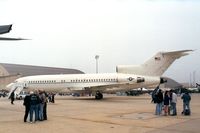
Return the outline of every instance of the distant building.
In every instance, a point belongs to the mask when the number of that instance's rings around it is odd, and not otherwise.
[[[76,69],[61,68],[49,67],[40,66],[24,65],[14,64],[0,63],[0,90],[5,88],[6,86],[7,85],[12,82],[16,79],[20,77],[29,76],[38,75],[42,75],[59,74],[80,74],[85,73],[81,71]]]

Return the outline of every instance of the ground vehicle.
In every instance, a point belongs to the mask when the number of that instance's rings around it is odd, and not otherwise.
[[[8,95],[4,92],[0,92],[0,97],[6,97]]]
[[[21,92],[20,94],[16,95],[16,99],[20,100],[24,99],[27,94],[26,92]]]

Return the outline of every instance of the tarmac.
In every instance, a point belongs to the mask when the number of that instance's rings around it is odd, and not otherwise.
[[[6,98],[0,98],[0,133],[57,133],[123,133],[190,133],[200,133],[200,94],[195,94],[191,95],[192,97],[191,106],[192,114],[189,116],[185,116],[181,115],[182,109],[182,99],[178,98],[177,108],[178,114],[177,116],[158,116],[154,115],[155,111],[155,104],[151,104],[151,96],[147,94],[139,96],[126,96],[104,95],[105,98],[102,100],[95,100],[94,97],[77,97],[77,98],[69,96],[55,96],[55,103],[48,103],[47,111],[48,113],[48,120],[34,123],[24,123],[23,120],[24,111],[23,100],[18,100],[14,101],[14,105],[11,105],[9,100]]]

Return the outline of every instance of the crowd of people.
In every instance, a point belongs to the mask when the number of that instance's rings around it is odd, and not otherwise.
[[[48,94],[44,91],[42,90],[39,90],[35,91],[30,91],[28,95],[25,96],[23,105],[25,106],[24,122],[27,122],[28,114],[30,123],[34,123],[32,122],[47,120],[47,103],[48,101],[53,103],[55,102],[54,99],[55,94],[52,93]],[[158,89],[155,94],[152,101],[155,103],[156,103],[155,115],[162,115],[162,114],[166,116],[168,115],[175,116],[177,115],[177,110],[176,106],[177,102],[177,94],[172,90],[168,91],[168,90],[164,92],[164,94],[163,96],[163,91],[160,89]],[[181,113],[184,115],[190,115],[191,113],[190,105],[191,97],[188,92],[185,92],[181,97],[181,98],[183,101],[183,110]],[[11,104],[15,104],[13,103],[14,99],[14,92],[12,92],[10,97],[11,99]],[[33,113],[35,117],[33,120],[33,115]]]
[[[156,102],[156,106],[155,115],[162,115],[162,111],[165,113],[163,113],[166,117],[167,115],[176,116],[177,114],[177,110],[176,106],[177,102],[177,95],[173,90],[167,91],[164,92],[164,96],[163,97],[163,92],[160,88],[155,95],[154,102],[155,104]],[[183,101],[183,111],[181,113],[184,115],[190,115],[191,113],[190,105],[191,97],[188,92],[185,92],[181,97],[181,98]]]
[[[30,123],[37,122],[35,121],[40,121],[47,120],[47,103],[48,95],[44,92],[46,91],[39,90],[37,91],[30,91],[30,95],[26,95],[25,99],[24,97],[24,101],[23,105],[25,106],[25,109],[24,122],[27,122],[28,115],[30,115],[29,118]],[[33,122],[33,119],[33,113],[35,117]]]

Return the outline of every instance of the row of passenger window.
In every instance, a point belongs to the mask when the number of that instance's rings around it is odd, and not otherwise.
[[[74,79],[76,80],[71,80],[71,82],[117,82],[117,79]],[[43,81],[28,81],[29,84],[46,83],[56,83],[56,80],[43,80],[45,81],[41,80]],[[65,80],[61,80],[61,83],[66,83],[66,81]]]
[[[43,81],[29,81],[27,82],[31,84],[38,83],[55,83],[57,81],[55,80],[47,80]]]
[[[117,79],[74,79],[76,80],[71,80],[71,82],[117,82]],[[61,82],[62,82],[62,81],[61,80]]]

